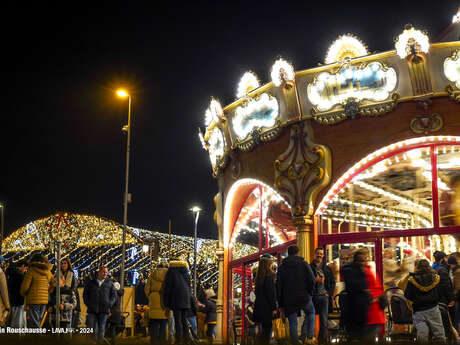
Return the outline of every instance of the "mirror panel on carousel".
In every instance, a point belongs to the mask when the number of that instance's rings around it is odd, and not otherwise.
[[[425,228],[433,227],[432,212],[431,156],[429,147],[424,147],[401,152],[390,156],[376,163],[354,175],[327,204],[321,212],[322,216],[321,234],[337,234],[351,232],[367,232],[385,230],[399,230]]]
[[[437,153],[438,182],[437,184],[439,196],[439,212],[440,226],[456,226],[460,225],[460,145],[446,145],[437,147]]]
[[[277,193],[267,186],[261,185],[255,185],[251,192],[247,196],[242,206],[237,220],[234,227],[231,242],[234,248],[232,259],[235,260],[254,254],[262,250],[280,245],[291,240],[295,239],[296,230],[292,223],[292,218],[290,209],[288,205]]]
[[[231,274],[229,302],[228,306],[229,310],[228,315],[228,326],[231,343],[236,344],[241,344],[242,336],[242,297],[243,275],[243,266],[238,266],[231,269]]]
[[[343,280],[340,274],[340,270],[345,264],[350,263],[353,259],[353,254],[355,250],[360,249],[367,249],[369,253],[369,259],[370,257],[369,265],[374,273],[374,275],[376,271],[375,254],[375,247],[374,243],[370,242],[361,242],[357,243],[339,244],[334,244],[326,245],[324,254],[326,263],[331,269],[333,273],[336,280],[336,284],[335,297],[345,288]]]

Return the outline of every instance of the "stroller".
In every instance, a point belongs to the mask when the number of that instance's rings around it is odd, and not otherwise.
[[[187,319],[185,319],[186,333],[186,341],[188,344],[197,345],[200,343],[200,339],[197,334],[193,329],[190,323]]]
[[[110,322],[110,319],[108,320],[105,334],[107,338],[108,337],[117,336],[117,335],[122,334],[125,329],[126,318],[129,316],[129,312],[122,312],[120,318],[120,322],[118,323],[114,323]]]
[[[391,338],[393,340],[410,341],[414,341],[415,337],[413,326],[412,312],[410,308],[408,300],[404,297],[404,293],[402,289],[395,287],[393,287],[386,290],[384,294],[386,298],[387,304],[386,312],[387,316],[386,331],[386,336]]]
[[[447,344],[457,344],[459,341],[459,337],[457,332],[454,326],[453,326],[449,311],[449,309],[447,305],[443,303],[439,303],[439,308],[441,315],[442,320],[445,333],[446,339]]]

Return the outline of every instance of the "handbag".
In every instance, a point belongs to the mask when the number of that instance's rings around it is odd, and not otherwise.
[[[278,340],[281,339],[285,339],[288,337],[288,333],[285,326],[284,319],[278,317],[272,320],[272,323],[274,338]]]

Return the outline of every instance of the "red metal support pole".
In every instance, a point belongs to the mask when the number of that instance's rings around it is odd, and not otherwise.
[[[436,146],[432,145],[434,146],[431,146],[431,158],[432,180],[432,186],[433,220],[433,226],[436,231],[439,230],[440,223],[439,220],[439,204],[438,189],[437,180],[438,176],[437,167],[437,157]]]
[[[242,310],[242,314],[241,312],[242,317],[241,344],[245,344],[246,323],[245,317],[246,315],[246,308],[245,304],[246,292],[246,266],[245,263],[242,267],[242,292],[241,296],[242,302],[241,300]]]
[[[262,222],[262,213],[263,209],[262,200],[262,186],[259,185],[260,199],[259,218],[259,250],[260,252],[263,248],[263,239]]]
[[[380,278],[380,282],[383,282],[383,248],[382,237],[381,239],[380,237],[376,239],[374,248],[375,250],[374,256],[376,265],[376,275],[379,280]]]

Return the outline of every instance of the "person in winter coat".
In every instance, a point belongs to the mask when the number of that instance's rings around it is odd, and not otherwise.
[[[86,327],[94,329],[93,335],[96,341],[103,342],[108,315],[111,309],[114,305],[116,301],[116,291],[113,282],[108,276],[108,268],[105,266],[101,266],[96,277],[88,279],[85,283],[83,294],[84,303],[87,307]]]
[[[0,267],[0,326],[4,327],[5,325],[6,327],[6,322],[11,311],[10,299],[9,299],[7,283],[6,276],[2,269]]]
[[[446,304],[449,308],[454,307],[455,303],[452,281],[450,277],[450,266],[446,263],[448,262],[448,258],[446,254],[438,251],[435,255],[437,265],[435,269],[438,274],[440,278],[439,287],[440,299],[440,303]]]
[[[364,332],[366,328],[369,307],[371,300],[366,281],[366,275],[364,268],[368,260],[369,254],[366,249],[357,249],[353,255],[353,262],[343,265],[341,272],[345,285],[345,293],[340,300],[341,314],[341,321],[344,325],[347,332],[352,340],[360,340],[368,334]]]
[[[27,320],[27,328],[39,328],[42,319],[49,301],[49,294],[54,290],[55,282],[51,270],[52,266],[48,261],[46,257],[40,254],[34,254],[31,259],[28,270],[20,287],[20,294],[25,297],[25,305]]]
[[[384,334],[384,326],[386,322],[384,312],[380,304],[380,298],[383,294],[383,289],[382,284],[380,280],[374,273],[371,268],[368,264],[370,258],[368,254],[365,260],[366,260],[363,268],[364,270],[367,288],[367,290],[371,299],[367,313],[367,320],[365,330],[366,336],[369,341],[373,341],[377,336],[382,339]],[[367,250],[365,250],[367,254]]]
[[[299,340],[298,334],[297,315],[301,310],[306,314],[303,322],[300,340],[312,343],[314,334],[315,322],[315,311],[312,299],[314,289],[315,281],[314,275],[309,264],[301,257],[297,255],[299,250],[297,246],[293,245],[288,247],[288,257],[284,259],[278,270],[277,277],[277,297],[280,310],[289,319],[289,331],[292,344],[297,344]]]
[[[254,321],[261,324],[262,331],[260,337],[260,344],[268,344],[272,333],[272,321],[277,312],[275,280],[275,274],[273,270],[273,259],[266,257],[261,257],[259,263],[255,280],[255,294]]]
[[[140,277],[136,284],[135,289],[135,305],[142,305],[140,306],[148,305],[149,303],[148,297],[146,296],[145,289],[145,283],[143,277]]]
[[[166,335],[168,316],[168,311],[164,304],[164,300],[163,296],[164,290],[164,281],[168,270],[167,265],[159,264],[149,277],[145,286],[145,294],[148,298],[149,302],[148,324],[151,344],[162,344],[166,342]]]
[[[58,306],[56,303],[56,289],[50,296],[50,301],[48,309],[50,316],[51,314],[52,325],[54,326],[56,323],[56,311],[59,307],[59,312],[60,328],[70,328],[72,320],[73,312],[77,304],[75,290],[67,288],[65,288],[65,281],[62,277],[60,280],[60,289],[61,287],[60,296],[60,302]]]
[[[124,294],[124,289],[121,289],[120,282],[114,282],[114,287],[116,291],[116,302],[112,307],[110,311],[110,316],[108,320],[109,325],[111,344],[114,345],[116,344],[116,336],[123,331],[124,326],[124,322],[122,320],[122,314],[121,307],[122,297]]]
[[[328,305],[328,310],[332,310],[333,306],[333,301],[335,290],[336,285],[336,281],[332,269],[329,267],[324,259],[324,250],[321,246],[315,249],[314,256],[314,260],[320,262],[319,268],[321,269],[324,274],[324,286],[327,292],[329,298]]]
[[[198,312],[197,305],[197,300],[195,297],[191,296],[190,303],[190,308],[186,313],[186,318],[195,334],[198,334],[197,315],[197,310]]]
[[[175,328],[175,338],[176,342],[181,343],[183,342],[186,332],[186,313],[189,308],[190,310],[190,298],[191,294],[190,283],[190,275],[187,262],[175,260],[170,262],[168,270],[165,277],[163,299],[164,297],[164,305],[173,311]]]
[[[11,308],[11,327],[16,328],[26,328],[26,320],[24,306],[24,297],[20,293],[20,289],[22,282],[24,278],[24,275],[27,270],[27,264],[26,260],[21,260],[15,264],[11,264],[9,268],[7,273],[8,279],[7,279]]]
[[[460,266],[455,255],[451,254],[449,258],[448,257],[448,262],[452,276],[453,294],[456,302],[455,311],[455,317],[454,321],[456,330],[460,330]]]
[[[321,261],[315,258],[311,263],[311,267],[315,277],[315,287],[313,296],[312,300],[315,308],[315,312],[319,315],[319,323],[318,342],[323,344],[328,342],[328,314],[329,294],[325,287],[325,274],[321,268]]]
[[[446,339],[440,311],[438,306],[440,299],[440,277],[430,266],[428,260],[422,259],[417,264],[415,273],[411,273],[408,282],[404,295],[407,299],[413,302],[413,320],[417,335],[417,340],[422,343],[427,343],[429,339],[430,332],[434,341],[440,343],[445,343]]]
[[[205,322],[207,326],[206,335],[211,343],[214,338],[215,338],[216,334],[215,335],[217,319],[216,304],[216,300],[217,296],[212,288],[205,290],[205,303],[199,305],[201,311],[205,313]]]

